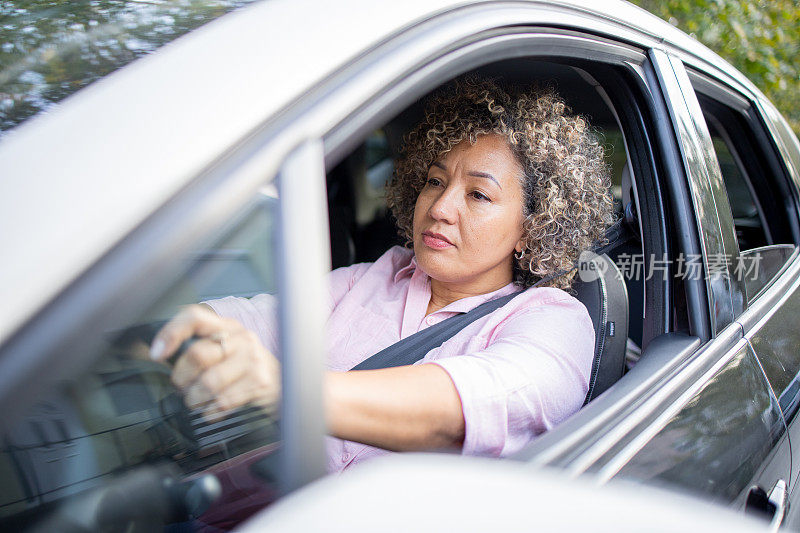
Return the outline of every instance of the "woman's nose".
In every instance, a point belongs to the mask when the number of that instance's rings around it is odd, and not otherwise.
[[[436,199],[429,209],[429,213],[432,218],[447,223],[452,224],[456,222],[458,214],[457,193],[452,187],[444,190]]]

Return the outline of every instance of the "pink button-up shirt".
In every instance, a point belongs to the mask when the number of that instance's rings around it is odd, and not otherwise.
[[[562,290],[551,288],[533,288],[514,298],[502,307],[469,325],[426,356],[416,364],[437,364],[449,374],[460,396],[466,429],[463,454],[502,456],[512,454],[580,408],[587,392],[594,350],[594,331],[588,312],[580,302]],[[346,371],[393,343],[456,314],[466,312],[484,302],[520,290],[513,283],[491,293],[462,299],[426,316],[430,295],[430,278],[417,266],[412,251],[395,246],[373,263],[358,264],[334,270],[330,277],[330,317],[328,323],[328,369],[336,371]],[[230,297],[207,302],[219,315],[234,318],[257,334],[267,348],[277,354],[277,334],[274,296],[261,295],[248,299]],[[389,452],[359,443],[327,437],[328,471],[338,472],[364,459]]]

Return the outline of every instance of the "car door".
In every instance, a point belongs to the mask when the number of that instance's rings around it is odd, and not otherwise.
[[[796,320],[799,300],[797,262],[798,223],[797,184],[794,167],[797,156],[797,142],[782,120],[774,120],[778,113],[766,114],[762,110],[771,108],[770,103],[752,99],[697,72],[691,72],[692,80],[719,164],[741,258],[734,273],[744,284],[747,309],[737,317],[749,346],[754,352],[773,390],[789,429],[789,440],[793,442],[791,478],[783,478],[775,483],[787,485],[789,502],[795,499],[798,469],[796,414],[799,400],[797,386],[798,365]],[[798,522],[797,510],[786,517],[789,524]],[[758,485],[766,493],[772,491],[775,485]]]

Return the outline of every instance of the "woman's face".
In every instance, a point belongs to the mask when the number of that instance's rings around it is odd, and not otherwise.
[[[431,165],[425,186],[417,198],[413,222],[414,249],[418,265],[433,279],[443,283],[456,284],[486,292],[499,288],[512,281],[513,276],[512,263],[514,250],[522,250],[523,198],[521,183],[523,170],[503,137],[495,134],[480,135],[474,145],[465,139]]]

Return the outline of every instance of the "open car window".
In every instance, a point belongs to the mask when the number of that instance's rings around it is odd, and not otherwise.
[[[495,62],[472,72],[481,77],[494,78],[513,85],[554,89],[566,102],[572,113],[585,117],[602,146],[611,173],[615,215],[616,220],[625,217],[625,207],[629,208],[628,216],[636,235],[611,252],[611,259],[621,268],[630,298],[630,331],[632,355],[637,354],[645,336],[644,313],[644,291],[646,278],[655,280],[660,271],[652,273],[652,265],[642,248],[636,180],[652,176],[650,169],[639,169],[639,165],[651,157],[640,142],[634,147],[641,151],[633,162],[626,138],[635,136],[633,129],[623,134],[623,128],[633,128],[630,115],[636,112],[631,102],[622,97],[612,98],[613,88],[599,81],[594,76],[604,80],[614,75],[614,69],[595,64],[528,58]],[[346,156],[331,166],[327,176],[333,267],[338,267],[364,261],[374,261],[391,246],[405,244],[398,234],[392,217],[385,204],[383,187],[392,175],[393,168],[401,153],[404,136],[423,119],[423,96],[386,123],[368,133]],[[620,122],[629,119],[625,126]],[[654,210],[652,217],[659,217]]]

